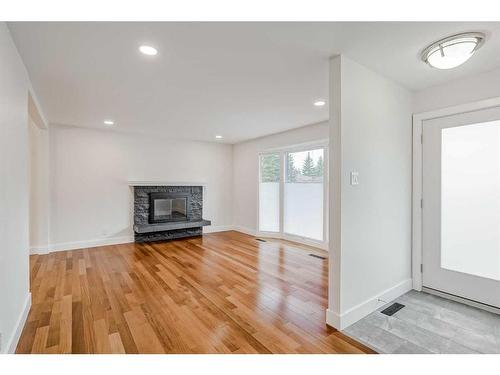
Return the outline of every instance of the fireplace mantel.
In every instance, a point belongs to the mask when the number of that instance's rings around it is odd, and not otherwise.
[[[194,182],[185,181],[181,182],[177,181],[164,181],[144,180],[140,180],[136,181],[128,181],[128,185],[131,186],[201,186],[206,187],[208,183],[204,182],[198,182],[192,181]]]

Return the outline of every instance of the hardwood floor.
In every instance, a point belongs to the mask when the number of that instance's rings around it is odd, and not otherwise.
[[[325,255],[319,251],[284,241],[259,242],[253,237],[236,232],[206,234],[202,237],[158,243],[116,245],[55,253],[31,257],[31,276],[32,306],[17,348],[17,353],[371,353],[371,350],[325,325],[325,311],[327,303],[327,260],[311,257],[309,253]]]

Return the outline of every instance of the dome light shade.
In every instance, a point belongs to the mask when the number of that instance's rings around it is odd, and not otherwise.
[[[422,60],[432,67],[439,69],[450,69],[458,66],[464,63],[484,44],[485,38],[484,34],[477,32],[469,32],[451,36],[440,40],[427,47],[422,53]]]
[[[151,46],[147,45],[141,45],[139,48],[140,52],[146,55],[152,56],[157,55],[158,51],[157,49]]]

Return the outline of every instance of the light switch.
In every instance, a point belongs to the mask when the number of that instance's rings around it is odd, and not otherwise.
[[[359,172],[355,171],[352,171],[350,174],[350,184],[354,186],[359,184]]]

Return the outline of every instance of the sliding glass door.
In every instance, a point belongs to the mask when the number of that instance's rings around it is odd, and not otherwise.
[[[294,152],[286,152],[285,167],[284,202],[284,225],[283,229],[284,233],[319,241],[323,241],[324,193],[324,148]]]
[[[259,221],[258,226],[262,236],[269,232],[276,233],[278,237],[322,244],[326,244],[325,224],[326,220],[325,208],[326,194],[326,146],[316,146],[314,147],[291,148],[269,153],[261,154],[259,158],[260,173],[259,180]]]

